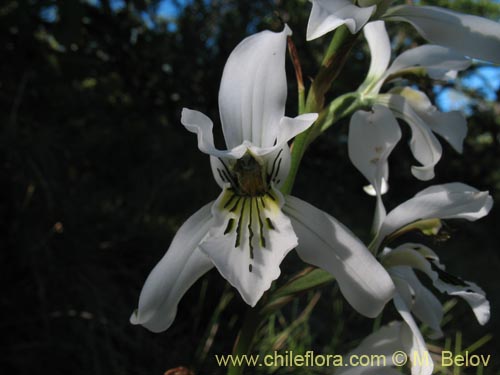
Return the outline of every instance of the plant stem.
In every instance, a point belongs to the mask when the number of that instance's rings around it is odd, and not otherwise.
[[[298,114],[313,112],[320,113],[324,107],[325,95],[344,66],[348,56],[359,34],[352,35],[347,28],[343,25],[337,29],[327,50],[323,59],[320,69],[309,90],[305,106],[301,106],[303,111]],[[296,137],[293,144],[292,150],[290,171],[286,181],[281,189],[284,194],[289,194],[293,187],[300,163],[307,148],[312,141],[323,131],[323,127],[316,125],[321,122],[317,120],[317,123]]]
[[[249,308],[245,316],[243,324],[233,349],[232,356],[237,356],[248,355],[252,349],[255,336],[264,318],[259,312],[259,308]],[[245,363],[243,360],[241,366],[235,366],[230,362],[227,374],[230,375],[242,375],[245,367]]]

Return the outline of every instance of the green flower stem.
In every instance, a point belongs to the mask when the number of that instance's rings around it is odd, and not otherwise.
[[[337,29],[327,50],[318,73],[312,84],[308,94],[305,109],[306,112],[320,112],[324,106],[325,94],[330,88],[333,82],[341,71],[353,46],[356,41],[359,34],[351,34],[347,27],[343,25]]]
[[[243,324],[234,346],[233,351],[233,356],[240,356],[249,354],[251,352],[254,342],[255,335],[263,322],[265,317],[260,313],[260,309],[256,308],[249,308],[245,316]],[[244,362],[242,362],[242,366],[235,366],[230,362],[227,374],[230,375],[239,375],[243,374],[244,368]]]
[[[344,66],[350,51],[351,51],[357,39],[358,34],[352,35],[348,29],[343,25],[337,29],[327,50],[318,73],[311,86],[308,93],[305,105],[299,105],[299,114],[312,112],[321,113],[324,107],[325,95]],[[300,163],[305,152],[310,143],[326,128],[321,125],[321,114],[316,124],[295,138],[292,149],[290,172],[281,190],[285,194],[289,194],[293,187]],[[334,120],[330,114],[328,120],[332,125]],[[299,97],[299,103],[303,99]]]
[[[323,132],[339,120],[351,114],[356,110],[365,105],[360,101],[358,93],[354,92],[343,95],[337,98],[326,108],[321,112],[318,119],[314,125],[309,129],[297,136],[294,141],[291,154],[291,165],[289,174],[281,190],[285,194],[290,194],[293,187],[298,170],[303,156],[308,146],[312,142]]]
[[[300,61],[296,47],[291,37],[289,35],[288,40],[288,48],[289,52],[294,68],[296,76],[298,95],[298,110],[299,114],[304,113],[305,105],[305,87],[303,81],[303,76]]]
[[[241,329],[233,350],[233,355],[246,355],[251,352],[254,342],[255,336],[262,323],[274,312],[278,310],[291,301],[299,294],[305,293],[311,290],[325,285],[333,281],[334,277],[326,271],[312,267],[308,267],[300,272],[283,286],[267,294],[265,300],[261,300],[255,308],[250,308],[247,312]],[[233,366],[231,363],[228,371],[228,375],[241,375],[244,370],[244,366]]]

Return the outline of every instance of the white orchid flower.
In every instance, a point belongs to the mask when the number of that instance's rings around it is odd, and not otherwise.
[[[386,248],[379,257],[381,262],[388,271],[397,287],[394,302],[396,308],[407,323],[411,327],[412,313],[431,328],[437,337],[442,335],[440,325],[442,318],[442,306],[438,299],[420,282],[413,270],[417,269],[427,275],[439,291],[465,299],[471,306],[480,324],[485,324],[489,318],[489,304],[485,297],[485,293],[474,283],[464,281],[447,273],[444,266],[440,264],[438,256],[429,248],[420,244],[409,243],[400,246],[393,250]],[[487,215],[492,207],[493,201],[488,192],[481,192],[467,185],[459,183],[452,183],[433,186],[423,190],[414,197],[393,209],[383,220],[374,242],[374,249],[378,248],[388,236],[410,224],[420,220],[435,219],[466,219],[470,221],[475,221]],[[416,340],[421,341],[417,335]]]
[[[426,352],[425,342],[413,317],[414,315],[433,330],[433,337],[443,336],[440,326],[443,316],[443,309],[441,304],[431,291],[422,284],[413,270],[420,270],[430,278],[435,288],[442,292],[465,299],[471,306],[480,324],[485,324],[489,319],[490,307],[483,290],[473,283],[462,280],[447,273],[434,252],[424,245],[408,243],[393,249],[386,248],[379,256],[380,261],[390,274],[396,287],[393,302],[409,330],[411,346],[406,348],[407,353],[419,353],[419,358],[428,360],[427,362],[415,361],[412,365],[412,375],[431,375],[433,370],[433,364]],[[489,213],[493,203],[492,197],[487,192],[483,192],[461,183],[448,184],[432,186],[420,192],[414,197],[398,206],[386,215],[378,217],[379,225],[373,248],[377,249],[387,237],[408,225],[420,220],[435,219],[466,219],[472,221],[482,218]]]
[[[400,358],[394,356],[396,352],[404,351],[412,363],[412,375],[418,374],[421,375],[431,374],[433,366],[432,359],[427,350],[425,342],[412,318],[409,323],[405,322],[394,321],[380,328],[380,329],[366,337],[357,347],[346,355],[347,358],[356,355],[358,359],[362,356],[377,356],[377,360],[366,366],[357,366],[353,367],[347,366],[338,368],[335,372],[335,375],[376,375],[380,374],[389,375],[397,375],[402,373],[394,368],[402,365],[394,362]],[[416,328],[415,333],[411,328]]]
[[[388,170],[387,159],[400,139],[401,135],[396,119],[404,120],[411,128],[410,148],[415,158],[421,165],[412,166],[412,174],[419,179],[428,180],[434,178],[434,167],[441,158],[442,148],[434,133],[439,134],[453,146],[457,152],[462,152],[462,147],[467,131],[466,119],[459,111],[445,113],[439,112],[432,104],[425,94],[415,89],[405,88],[394,89],[388,94],[379,94],[384,82],[394,75],[416,67],[424,69],[429,76],[438,79],[448,76],[450,72],[465,69],[470,65],[470,61],[448,48],[430,45],[420,46],[403,53],[389,66],[391,55],[390,41],[383,21],[376,21],[366,24],[364,31],[372,56],[370,68],[366,79],[358,90],[361,100],[372,105],[372,112],[358,111],[351,117],[349,136],[349,155],[354,165],[368,180],[372,189],[365,189],[369,193],[377,196],[377,217],[383,213],[379,197],[386,192],[388,187]]]
[[[360,240],[334,218],[298,198],[283,195],[279,190],[288,175],[290,164],[290,150],[287,142],[312,124],[317,118],[317,114],[305,114],[292,119],[284,116],[287,89],[285,70],[286,43],[291,31],[287,26],[282,33],[264,31],[244,39],[231,54],[225,66],[219,92],[219,109],[224,137],[228,150],[217,150],[214,145],[211,120],[201,112],[183,109],[181,122],[190,131],[197,134],[199,150],[210,155],[213,174],[222,191],[217,200],[203,207],[186,221],[177,232],[168,251],[149,275],[141,292],[138,308],[131,318],[132,324],[140,324],[155,332],[166,330],[173,322],[180,299],[195,281],[214,266],[239,292],[247,304],[254,306],[280,273],[280,264],[289,251],[296,248],[299,256],[306,262],[324,269],[334,275],[346,299],[361,313],[370,317],[376,316],[393,296],[394,286],[388,274]]]
[[[463,14],[439,7],[402,5],[390,8],[391,0],[311,0],[312,8],[307,28],[307,40],[309,41],[320,37],[342,25],[346,25],[352,34],[357,33],[370,20],[382,19],[388,21],[401,21],[410,23],[425,39],[432,43],[453,49],[462,55],[480,59],[500,64],[500,23],[477,16]]]

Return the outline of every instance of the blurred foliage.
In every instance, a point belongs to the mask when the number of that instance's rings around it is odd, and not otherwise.
[[[210,0],[170,1],[171,16],[158,12],[167,1],[4,0],[0,6],[0,117],[0,180],[5,197],[0,204],[4,247],[0,253],[3,285],[0,306],[3,313],[0,367],[4,373],[32,374],[43,370],[52,374],[159,374],[180,364],[197,369],[198,374],[218,374],[212,355],[230,352],[246,306],[217,273],[212,271],[191,289],[181,303],[176,321],[166,333],[156,335],[127,323],[147,274],[163,254],[178,227],[196,209],[219,194],[211,175],[208,158],[196,150],[196,139],[179,124],[180,110],[185,106],[202,111],[218,122],[217,91],[224,63],[233,47],[247,35],[265,28],[280,30],[283,21],[290,23],[306,77],[313,77],[328,38],[306,44],[304,36],[310,5],[304,0],[262,0],[248,1]],[[322,289],[322,298],[311,292],[275,315],[263,329],[258,350],[315,350],[326,353],[343,352],[370,331],[374,322],[360,317],[342,300],[336,286]],[[362,193],[363,179],[347,160],[345,122],[314,143],[305,159],[296,185],[295,194],[330,212],[357,232],[365,235],[372,216],[373,200]],[[492,302],[492,323],[481,329],[464,303],[460,303],[447,327],[451,334],[461,329],[470,343],[499,327],[498,231],[500,215],[495,208],[488,218],[475,224],[450,222],[448,229],[453,235],[448,243],[432,243],[451,271],[484,287]],[[471,98],[470,132],[463,158],[445,145],[444,160],[438,166],[436,183],[459,180],[490,191],[500,200],[500,105],[462,86],[457,79],[455,86]],[[411,158],[405,145],[399,145],[391,159],[391,192],[386,196],[391,207],[427,185],[410,177]],[[370,61],[365,46],[360,42],[342,76],[330,95],[357,88]],[[430,3],[496,18],[500,15],[499,5],[490,1],[442,0]],[[407,48],[407,40],[419,40],[410,28],[390,25],[391,33]],[[283,280],[303,266],[293,254],[283,264]],[[295,82],[289,63],[289,115],[296,114]],[[483,349],[493,357],[498,369],[499,354],[493,341]],[[417,82],[431,96],[438,94],[427,81]],[[382,321],[396,317],[390,306]]]

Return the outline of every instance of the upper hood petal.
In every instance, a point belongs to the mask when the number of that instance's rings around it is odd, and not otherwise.
[[[367,7],[359,7],[353,4],[352,0],[338,0],[334,1],[328,0],[310,0],[312,3],[312,8],[307,28],[307,40],[309,41],[320,37],[342,25],[346,25],[352,34],[357,33],[368,21],[376,8],[375,5]]]
[[[392,298],[394,291],[394,285],[389,275],[369,251],[364,244],[345,227],[328,214],[297,198],[288,195],[284,210],[292,220],[293,227],[299,239],[297,250],[299,256],[306,262],[330,272],[336,279],[343,295],[354,308],[364,315],[370,317],[375,317],[380,313],[387,302]]]
[[[278,135],[280,122],[284,115],[287,92],[285,65],[287,38],[291,33],[290,29],[287,25],[281,33],[263,31],[246,38],[233,50],[225,65],[219,92],[219,107],[224,137],[228,148],[233,148],[247,141],[257,147],[264,148],[273,146]]]
[[[438,7],[428,6],[417,6],[401,5],[388,10],[384,17],[386,20],[404,21],[408,22],[414,26],[421,35],[432,43],[450,47],[458,51],[464,55],[497,63],[500,63],[500,24],[491,20],[476,16],[459,13]]]
[[[211,202],[203,207],[188,219],[179,229],[165,255],[150,273],[144,285],[140,295],[138,308],[132,315],[130,319],[132,324],[140,324],[154,332],[160,332],[169,328],[176,316],[178,303],[185,293],[197,279],[213,267],[212,261],[198,249],[198,244],[206,235],[213,222],[210,212]]]

